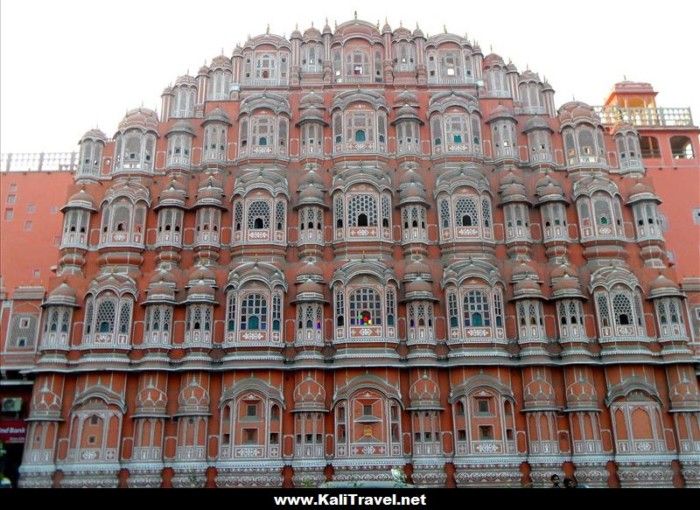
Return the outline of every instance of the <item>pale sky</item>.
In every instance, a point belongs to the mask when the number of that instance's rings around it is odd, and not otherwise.
[[[700,121],[700,2],[689,0],[592,0],[580,1],[508,0],[488,1],[401,0],[397,1],[357,0],[335,3],[330,0],[293,1],[133,0],[106,1],[90,0],[1,0],[0,9],[0,152],[64,152],[77,150],[77,142],[84,132],[96,126],[112,137],[126,110],[142,105],[160,110],[160,95],[164,87],[189,70],[192,74],[222,51],[229,57],[236,43],[264,32],[268,23],[272,33],[289,36],[297,22],[302,32],[313,22],[320,30],[327,16],[331,25],[352,19],[355,9],[360,19],[383,25],[386,17],[393,29],[402,23],[413,30],[417,20],[425,34],[442,33],[444,24],[450,32],[477,39],[485,55],[492,49],[507,61],[511,59],[522,72],[527,66],[554,85],[556,106],[575,98],[593,105],[602,104],[614,83],[623,79],[650,82],[658,92],[658,106],[691,106],[696,126]]]

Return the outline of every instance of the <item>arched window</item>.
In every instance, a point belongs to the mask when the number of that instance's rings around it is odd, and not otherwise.
[[[366,140],[366,135],[364,130],[362,129],[358,129],[355,133],[355,141],[358,142],[365,142]]]
[[[673,136],[670,140],[671,150],[673,159],[694,159],[695,155],[693,146],[692,142],[690,138],[686,136]]]
[[[243,299],[241,303],[240,329],[243,331],[248,330],[266,330],[268,313],[267,306],[267,300],[261,293],[247,294]]]
[[[365,194],[357,194],[351,196],[348,202],[348,218],[349,226],[353,227],[358,226],[377,226],[377,203],[375,195]]]
[[[455,210],[457,224],[463,226],[471,226],[477,224],[477,214],[476,205],[474,199],[467,197],[462,197],[457,200]]]
[[[113,333],[116,319],[116,299],[112,298],[103,298],[97,310],[97,332],[102,333]]]
[[[227,333],[235,332],[236,328],[236,298],[237,300],[236,292],[233,290],[228,293],[227,297],[226,310],[226,329]]]
[[[458,314],[457,297],[453,292],[448,295],[448,312],[450,327],[455,328],[459,327],[459,319]]]
[[[270,207],[268,202],[264,201],[255,201],[250,203],[248,210],[248,229],[267,229],[270,225]]]
[[[472,290],[467,292],[464,298],[463,316],[465,327],[487,327],[491,325],[490,313],[488,299],[486,293],[482,291]]]
[[[382,325],[381,310],[381,299],[378,293],[374,289],[368,288],[361,288],[351,292],[349,299],[350,326],[363,326]]]

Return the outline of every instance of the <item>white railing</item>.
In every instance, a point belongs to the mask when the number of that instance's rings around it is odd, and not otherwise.
[[[168,157],[166,165],[168,167],[172,167],[176,166],[181,167],[189,167],[191,163],[190,157],[188,156],[173,155],[173,156]]]
[[[181,246],[181,234],[178,232],[164,231],[157,234],[156,246],[161,246],[165,245],[169,246]]]
[[[192,348],[201,347],[210,348],[212,343],[212,338],[211,331],[185,331],[185,342],[183,346],[185,348]]]
[[[680,443],[680,451],[682,454],[693,453],[700,453],[700,441],[696,441],[683,439],[679,441]]]
[[[0,171],[75,171],[78,166],[78,158],[79,156],[77,152],[41,152],[39,153],[6,153],[0,154]]]
[[[657,127],[661,126],[684,127],[693,126],[693,122],[690,108],[685,107],[661,108],[627,108],[615,106],[597,106],[593,108],[600,117],[603,124],[614,124],[623,122],[642,127]]]
[[[61,248],[74,247],[87,247],[87,233],[70,232],[63,235],[61,244]]]
[[[104,449],[98,448],[75,448],[69,450],[67,458],[69,462],[79,463],[80,462],[88,462],[92,463],[97,462],[113,462],[117,460],[117,448],[108,448]]]
[[[375,144],[374,142],[369,141],[365,142],[356,142],[336,143],[334,146],[334,154],[349,153],[370,153],[379,152],[383,153],[386,151],[386,147],[384,143]]]
[[[207,149],[204,153],[203,161],[208,162],[219,162],[226,161],[226,156],[225,151],[221,150],[211,149]]]
[[[599,454],[603,453],[603,449],[602,442],[598,440],[574,440],[574,453],[577,455],[592,455]]]
[[[43,335],[40,345],[40,350],[56,349],[69,350],[68,332],[48,332]]]
[[[536,152],[534,153],[530,153],[530,163],[550,163],[554,162],[553,155],[549,152]]]
[[[146,348],[161,348],[170,346],[170,331],[148,331],[144,334],[143,341],[141,347]]]
[[[524,226],[518,226],[514,227],[506,227],[506,242],[517,241],[530,241],[531,237],[529,228]]]
[[[460,85],[471,84],[475,83],[474,77],[464,76],[428,76],[428,84],[445,85]]]
[[[529,450],[530,454],[535,455],[559,454],[559,446],[557,441],[531,441],[529,446]]]
[[[651,453],[666,452],[666,446],[664,440],[645,439],[647,440],[616,440],[616,446],[617,452],[623,454],[640,454]]]
[[[33,449],[25,454],[25,460],[24,464],[47,464],[53,461],[54,449]]]
[[[157,462],[162,460],[162,449],[159,447],[134,447],[132,459],[133,461],[146,462]]]
[[[544,232],[543,242],[562,240],[565,241],[569,241],[568,231],[568,227],[561,225],[557,225],[553,226],[546,227],[545,225]]]
[[[205,447],[201,446],[178,446],[176,449],[176,461],[197,461],[205,459]]]
[[[295,457],[306,458],[324,458],[324,452],[323,445],[319,444],[309,444],[305,445],[297,444],[295,447]]]
[[[419,142],[408,142],[398,141],[397,154],[420,154],[421,151]]]
[[[457,440],[456,445],[456,450],[458,455],[477,454],[477,455],[510,454],[515,453],[516,450],[514,441],[479,440],[469,442]]]
[[[374,81],[372,76],[367,74],[361,75],[355,75],[337,76],[335,80],[336,83],[371,83]],[[378,77],[378,82],[382,82],[381,77]]]
[[[619,165],[620,169],[633,170],[640,169],[638,170],[643,170],[643,165],[641,160],[636,158],[630,158],[628,159],[621,159]]]
[[[414,442],[414,456],[431,456],[442,455],[442,448],[440,442]]]
[[[264,87],[287,86],[288,84],[287,78],[243,78],[241,85],[243,86],[256,87]]]

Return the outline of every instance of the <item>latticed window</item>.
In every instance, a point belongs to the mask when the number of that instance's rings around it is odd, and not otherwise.
[[[129,329],[131,317],[131,303],[127,301],[122,303],[119,316],[119,334],[129,334]]]
[[[463,226],[470,226],[478,224],[477,212],[475,200],[473,198],[463,197],[457,200],[455,208],[455,220],[458,225]]]
[[[344,208],[343,200],[342,196],[338,195],[335,200],[335,206],[336,228],[343,228]]]
[[[449,142],[460,144],[467,143],[468,137],[467,117],[463,114],[449,114],[445,116],[445,120],[446,136]]]
[[[374,289],[368,288],[361,288],[352,292],[349,297],[350,326],[357,326],[381,325],[381,299],[378,293]]]
[[[248,229],[267,229],[270,225],[270,207],[267,201],[253,201],[248,208]]]
[[[224,100],[228,98],[229,87],[231,79],[231,73],[222,69],[216,69],[210,76],[210,85],[208,91],[208,99],[213,100]]]
[[[395,294],[393,289],[388,289],[386,292],[386,308],[387,326],[395,326]]]
[[[172,309],[170,306],[162,305],[152,305],[147,308],[145,329],[147,333],[152,332],[166,332],[170,331],[170,327],[172,314]]]
[[[612,215],[609,201],[607,199],[599,198],[594,201],[594,208],[595,216],[597,224],[603,226],[612,224]]]
[[[450,224],[450,208],[448,200],[444,199],[440,201],[440,218],[441,224],[443,228],[449,228]]]
[[[86,307],[85,319],[84,330],[84,335],[90,335],[92,332],[93,317],[94,309],[93,299],[90,297]]]
[[[485,227],[491,227],[491,206],[489,200],[486,198],[482,198],[482,220]]]
[[[105,299],[100,302],[97,312],[97,332],[102,333],[113,333],[114,331],[116,311],[116,299]]]
[[[249,294],[242,299],[241,307],[240,330],[266,330],[268,313],[267,306],[267,300],[263,295],[256,293],[254,294]]]
[[[619,293],[614,296],[612,301],[613,305],[615,324],[618,325],[628,325],[633,324],[632,308],[629,297],[624,294]]]
[[[448,312],[450,327],[455,328],[459,326],[459,320],[458,315],[459,317],[457,302],[457,296],[453,293],[448,294]]]
[[[353,227],[364,226],[377,226],[377,204],[375,195],[365,194],[359,194],[357,195],[352,195],[348,202],[348,216],[349,226]]]
[[[274,117],[259,115],[252,119],[253,135],[253,145],[258,146],[274,146]]]
[[[258,79],[272,79],[276,78],[276,59],[274,55],[268,54],[263,54],[258,56],[256,60],[255,77]]]
[[[235,331],[236,327],[236,295],[235,291],[230,291],[227,296],[226,321],[226,330],[230,332]]]
[[[234,209],[234,228],[236,231],[240,231],[242,227],[243,217],[243,204],[240,202],[236,202]]]
[[[565,300],[559,302],[559,319],[561,325],[583,325],[583,314],[581,304],[578,300]]]
[[[602,327],[610,327],[610,313],[607,298],[604,294],[599,294],[596,299],[597,306],[599,319]]]
[[[384,194],[381,199],[382,205],[382,226],[386,228],[389,227],[391,215],[390,210],[390,203],[389,198]]]
[[[464,302],[464,327],[475,327],[490,326],[491,324],[488,299],[486,293],[482,291],[472,290],[465,295]]]
[[[344,294],[342,290],[338,290],[335,295],[336,301],[335,299],[336,309],[336,325],[340,327],[345,325],[344,314],[345,316],[344,305]]]
[[[276,203],[276,213],[275,211],[276,229],[279,230],[283,230],[285,226],[285,204],[280,201]]]
[[[503,310],[502,297],[500,292],[497,290],[493,292],[494,302],[494,307],[495,323],[496,327],[503,327]]]
[[[272,318],[272,327],[273,331],[281,331],[281,297],[276,293],[273,297]]]

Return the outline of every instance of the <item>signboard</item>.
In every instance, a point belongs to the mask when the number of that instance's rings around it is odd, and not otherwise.
[[[0,441],[9,444],[20,444],[24,443],[27,430],[26,424],[24,420],[4,420],[0,422]]]

